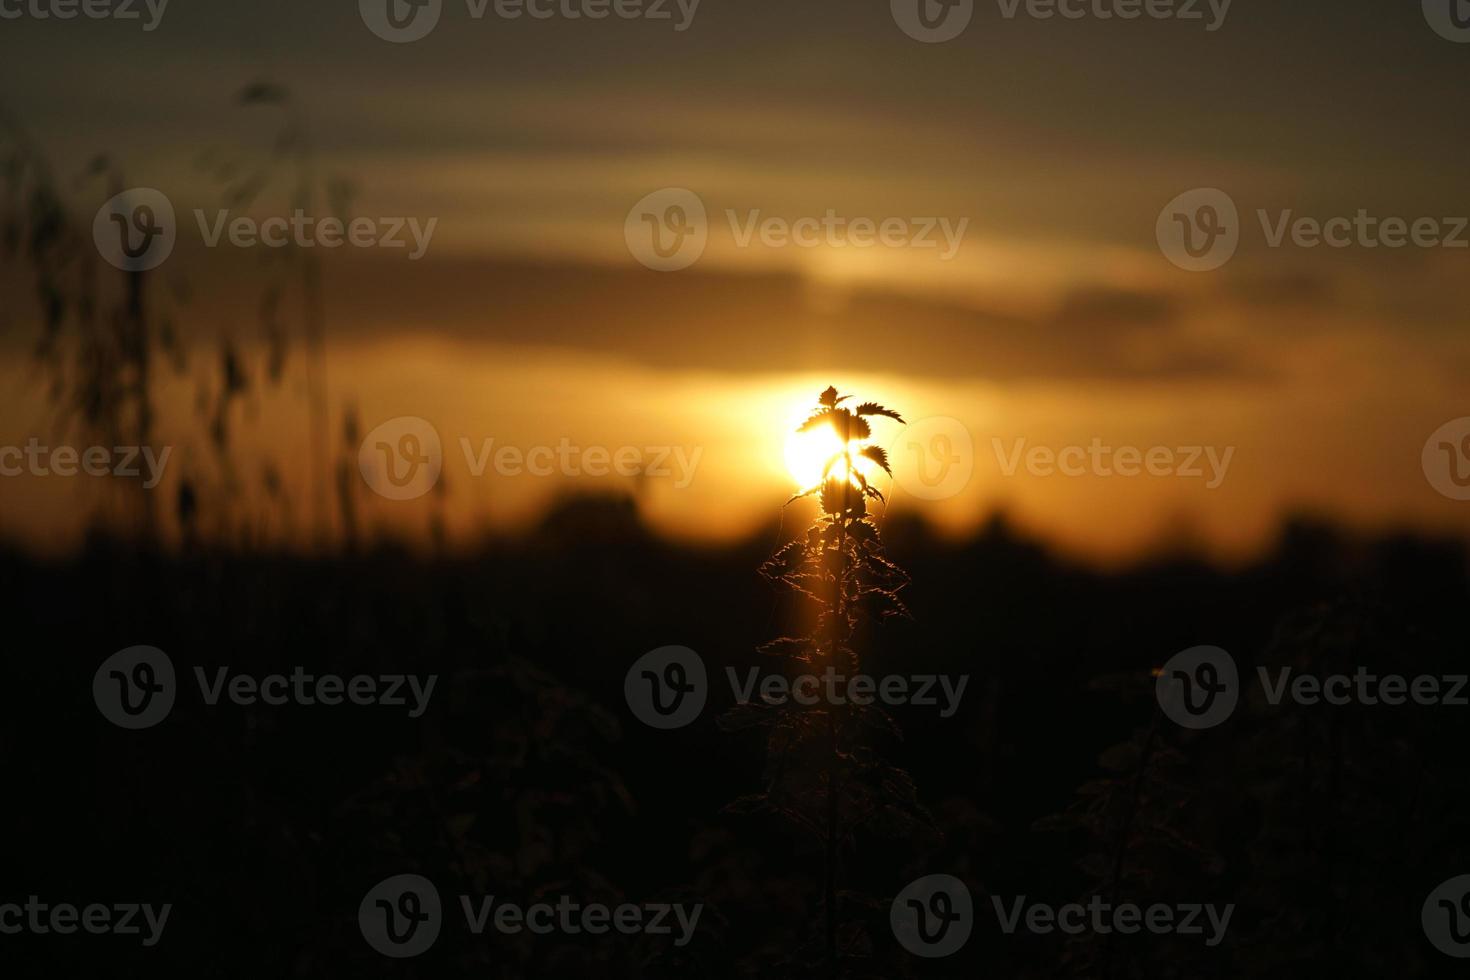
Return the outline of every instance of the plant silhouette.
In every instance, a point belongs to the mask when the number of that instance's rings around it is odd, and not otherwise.
[[[862,672],[854,637],[862,620],[910,615],[899,593],[909,582],[909,575],[889,558],[869,504],[886,500],[859,467],[860,459],[891,475],[886,450],[869,442],[875,417],[904,423],[897,412],[870,401],[848,408],[849,397],[830,387],[820,394],[816,410],[799,428],[800,433],[831,427],[841,444],[826,460],[819,482],[798,492],[788,502],[816,496],[821,513],[803,533],[781,547],[760,566],[760,575],[807,600],[806,630],[799,635],[779,637],[758,647],[759,652],[779,658],[787,672],[849,679]],[[870,745],[869,732],[897,730],[887,713],[873,704],[856,704],[846,697],[813,704],[750,702],[738,706],[721,719],[726,731],[758,726],[767,728],[767,766],[764,791],[731,804],[735,812],[769,812],[783,817],[824,849],[824,957],[829,974],[838,977],[843,953],[858,942],[856,933],[842,931],[837,878],[841,850],[852,845],[858,828],[912,824],[922,815],[910,775],[887,764]]]

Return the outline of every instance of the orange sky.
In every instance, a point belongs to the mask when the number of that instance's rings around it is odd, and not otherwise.
[[[1466,249],[1271,246],[1268,228],[1282,217],[1452,218],[1463,211],[1464,52],[1429,31],[1415,5],[1375,19],[1348,3],[1329,22],[1289,5],[1235,9],[1218,32],[1172,23],[1006,21],[982,10],[964,38],[929,46],[903,36],[882,4],[856,10],[782,9],[778,32],[758,5],[702,4],[691,28],[676,34],[649,23],[472,23],[452,16],[422,43],[388,46],[364,29],[353,6],[265,2],[248,11],[173,9],[156,32],[119,33],[115,24],[17,22],[6,31],[23,39],[0,69],[8,109],[36,139],[82,228],[107,196],[99,182],[73,180],[101,150],[127,184],[161,189],[179,213],[179,247],[149,288],[189,353],[182,367],[158,366],[159,436],[178,448],[161,500],[185,472],[289,538],[288,521],[261,501],[265,470],[277,471],[298,518],[305,513],[304,370],[298,334],[280,385],[267,384],[258,308],[272,271],[262,250],[203,249],[192,211],[219,212],[229,183],[270,159],[283,115],[232,104],[242,85],[264,78],[285,84],[306,118],[318,175],[351,183],[350,215],[437,222],[427,255],[341,250],[325,256],[334,447],[345,408],[355,405],[364,432],[399,415],[428,419],[445,441],[443,495],[392,503],[359,486],[370,525],[416,535],[438,506],[457,539],[523,522],[558,492],[634,485],[648,519],[672,535],[725,539],[773,519],[790,483],[781,454],[789,422],[828,383],[895,406],[912,419],[952,418],[968,438],[972,476],[944,499],[922,500],[898,482],[893,500],[959,533],[1002,506],[1053,542],[1097,558],[1134,554],[1186,523],[1222,554],[1258,548],[1287,509],[1311,508],[1363,526],[1469,529],[1466,504],[1435,491],[1420,462],[1426,439],[1447,421],[1467,416]],[[687,487],[656,479],[470,475],[460,441],[506,445],[670,446],[701,454]],[[5,358],[0,448],[32,438],[83,444],[82,433],[56,431],[30,351],[37,332],[24,268],[0,270]],[[1005,471],[1012,454],[1096,443],[1113,448],[1234,451],[1217,488],[1189,476]],[[1203,274],[1175,267],[1155,237],[1163,207],[1183,191],[1221,187],[1239,209],[1240,248],[1226,266]],[[55,547],[77,540],[101,488],[93,480],[0,477],[0,535]],[[640,264],[624,233],[635,203],[670,186],[694,191],[708,215],[705,253],[684,271],[654,272]],[[816,220],[830,213],[847,220],[942,221],[963,232],[954,249],[742,241],[752,222]],[[229,467],[212,453],[197,406],[218,395],[220,348],[239,350],[250,388],[233,407]],[[242,214],[262,219],[291,210],[290,172],[276,171]],[[916,466],[914,451],[897,442],[894,460]]]

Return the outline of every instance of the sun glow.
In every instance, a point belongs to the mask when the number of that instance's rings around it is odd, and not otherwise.
[[[813,486],[822,480],[824,467],[834,454],[842,451],[842,440],[831,427],[824,425],[807,432],[793,432],[788,436],[785,446],[784,455],[787,468],[799,487],[803,489]]]
[[[841,438],[829,425],[823,425],[806,432],[795,431],[796,427],[810,412],[798,416],[784,446],[784,457],[787,468],[799,489],[807,489],[821,483],[825,468],[833,456],[841,452],[843,447]],[[863,444],[862,440],[852,440],[848,445],[857,471],[871,481],[879,468],[869,460],[857,455]],[[840,460],[833,468],[832,475],[843,476],[847,467]]]

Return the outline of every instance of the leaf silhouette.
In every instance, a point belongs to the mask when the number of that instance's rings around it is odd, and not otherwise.
[[[889,476],[892,476],[892,471],[889,464],[886,450],[879,446],[870,445],[862,448],[859,454],[872,461],[882,468]]]
[[[812,637],[781,637],[763,644],[757,647],[757,652],[765,655],[784,656],[792,656],[803,655],[815,645]]]
[[[837,413],[831,409],[825,409],[809,417],[797,430],[799,432],[807,432],[817,428],[826,423],[830,424],[835,418]]]
[[[886,408],[876,403],[866,402],[858,406],[855,410],[855,414],[862,416],[884,416],[903,423],[904,421],[898,412]]]

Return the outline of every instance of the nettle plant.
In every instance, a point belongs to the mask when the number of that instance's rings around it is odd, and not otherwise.
[[[882,492],[870,482],[856,461],[864,458],[891,476],[887,453],[882,447],[868,442],[872,437],[871,417],[884,417],[904,424],[900,414],[875,403],[864,403],[850,409],[840,405],[852,396],[841,395],[831,386],[819,396],[819,408],[797,431],[805,433],[828,427],[841,443],[825,462],[821,481],[795,494],[788,502],[819,494],[822,514],[803,535],[785,545],[761,566],[762,574],[816,600],[821,605],[816,629],[810,636],[774,640],[762,650],[809,661],[810,654],[825,651],[839,668],[857,669],[856,656],[848,645],[860,610],[866,605],[881,616],[909,614],[898,593],[909,581],[907,573],[885,557],[879,530],[868,511],[869,501],[885,502]]]
[[[927,820],[908,773],[888,765],[872,747],[877,732],[898,734],[892,720],[878,704],[854,705],[848,697],[802,704],[790,698],[775,703],[756,700],[736,707],[721,720],[727,731],[761,726],[768,730],[764,791],[731,804],[734,812],[776,814],[796,826],[802,835],[825,851],[824,883],[825,957],[835,976],[841,956],[867,946],[860,922],[849,928],[846,919],[867,918],[873,904],[845,891],[841,898],[857,916],[842,915],[838,907],[837,874],[840,853],[854,848],[859,832],[882,837],[907,836]],[[885,449],[872,443],[872,421],[881,418],[904,424],[898,413],[872,402],[845,407],[850,398],[830,386],[820,395],[817,410],[797,431],[809,434],[828,426],[837,438],[818,483],[799,492],[786,503],[816,496],[821,513],[803,533],[781,547],[760,568],[761,575],[804,600],[803,634],[776,638],[758,648],[760,653],[778,658],[787,675],[825,675],[829,670],[849,681],[863,671],[854,639],[862,621],[911,616],[899,595],[910,576],[889,558],[869,505],[886,500],[864,471],[892,474]]]

